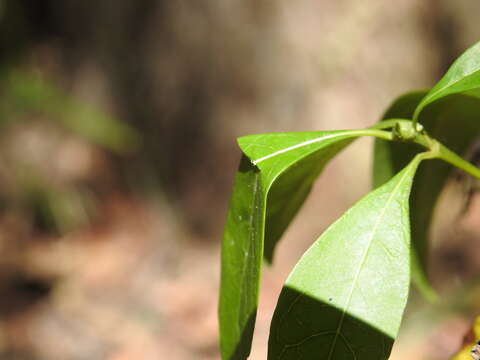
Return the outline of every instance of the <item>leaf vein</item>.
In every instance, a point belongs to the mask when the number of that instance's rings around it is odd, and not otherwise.
[[[335,133],[337,134],[332,134],[305,141],[279,150],[273,153],[264,156],[251,162],[255,165],[259,163],[271,158],[287,152],[319,142],[323,141],[323,140],[344,136],[348,135],[344,133]]]
[[[347,310],[349,308],[353,295],[354,291],[357,286],[358,281],[361,271],[366,260],[374,238],[379,226],[381,221],[394,198],[394,197],[401,187],[402,183],[407,177],[409,172],[407,169],[391,193],[374,226],[372,229],[371,235],[368,241],[367,247],[363,255],[359,266],[355,276],[353,282],[349,295],[347,302],[343,310],[335,335],[328,357],[328,360],[331,360],[334,348],[336,344],[337,338],[341,335],[341,331]]]

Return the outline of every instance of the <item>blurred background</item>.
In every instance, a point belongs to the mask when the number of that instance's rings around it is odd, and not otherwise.
[[[399,2],[340,0],[228,0],[142,0],[106,0],[94,2],[78,0],[0,0],[0,360],[80,360],[219,359],[216,316],[219,275],[219,247],[231,186],[240,155],[234,138],[259,132],[361,128],[376,122],[392,99],[403,92],[431,86],[465,48],[480,39],[480,2],[473,0],[404,0]],[[440,305],[430,306],[413,293],[399,341],[395,346],[392,359],[446,359],[457,350],[474,316],[480,311],[480,247],[480,204],[465,177],[455,176],[442,196],[433,229],[432,271],[434,283],[444,297]],[[269,324],[281,285],[295,262],[320,232],[367,191],[370,185],[371,139],[359,140],[330,164],[315,186],[314,192],[281,243],[274,266],[267,269],[263,280],[259,313],[251,359],[265,359]],[[471,193],[468,208],[464,199]]]

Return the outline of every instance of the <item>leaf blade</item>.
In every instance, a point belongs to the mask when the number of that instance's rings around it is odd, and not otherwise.
[[[431,219],[429,215],[435,206],[436,198],[444,185],[440,183],[437,187],[432,187],[430,192],[418,191],[422,183],[427,182],[431,172],[432,162],[428,162],[417,171],[410,198],[410,217],[412,236],[411,267],[412,279],[417,288],[424,297],[432,301],[438,297],[429,282],[426,269],[427,239],[428,225]],[[421,150],[414,144],[406,144],[395,142],[386,142],[375,139],[373,161],[373,189],[385,183],[406,165]],[[410,119],[416,108],[428,91],[413,91],[400,96],[387,109],[382,119],[397,118]],[[431,193],[433,198],[424,199]],[[428,121],[428,128],[432,125]],[[438,173],[435,178],[439,180]],[[423,113],[422,120],[426,117]]]
[[[259,225],[261,221],[261,213],[255,210],[261,196],[262,187],[259,182],[259,169],[254,167],[246,157],[242,157],[239,172],[237,173],[235,185],[222,244],[221,275],[221,286],[219,308],[220,332],[220,344],[223,359],[239,359],[246,358],[249,353],[256,312],[258,288],[262,255],[262,244],[261,240],[263,228]],[[246,273],[249,269],[252,273]]]
[[[424,99],[420,102],[415,110],[413,118],[415,122],[426,106],[440,99],[450,95],[480,88],[480,42],[478,42],[464,52],[452,65],[447,72],[442,78],[426,95]]]
[[[323,358],[331,360],[348,358],[344,352],[353,352],[353,357],[359,360],[386,359],[390,351],[392,340],[396,336],[408,295],[409,273],[409,233],[408,198],[414,174],[421,157],[416,157],[407,167],[387,183],[369,194],[357,203],[325,231],[300,260],[288,278],[279,300],[272,322],[269,343],[269,359],[297,359],[300,344],[314,350],[301,352],[305,360]],[[296,306],[305,294],[308,298],[306,307]],[[372,344],[361,343],[369,339],[376,339]],[[364,338],[363,331],[376,336]],[[292,299],[292,291],[301,295]],[[312,319],[327,319],[323,323]],[[358,326],[359,320],[364,325]]]
[[[342,131],[265,134],[239,138],[239,144],[244,154],[236,179],[222,244],[222,265],[219,310],[220,332],[220,345],[223,359],[245,359],[249,354],[256,312],[262,258],[264,250],[264,238],[267,245],[267,253],[273,254],[273,248],[281,235],[298,210],[309,191],[313,182],[328,161],[336,154],[362,133],[354,130]]]
[[[239,139],[240,148],[261,170],[267,196],[267,207],[265,223],[265,258],[270,264],[273,260],[275,247],[286,229],[300,208],[310,191],[313,183],[330,159],[352,142],[355,138],[361,135],[363,131],[353,130],[341,130],[337,131],[329,131],[263,134],[244,137]]]

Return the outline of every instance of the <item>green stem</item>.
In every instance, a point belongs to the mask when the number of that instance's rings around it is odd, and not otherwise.
[[[449,149],[438,141],[432,138],[425,134],[417,134],[415,141],[416,143],[421,145],[430,150],[429,153],[431,154],[430,158],[436,158],[441,159],[453,165],[471,175],[475,177],[480,179],[480,169],[464,159]]]
[[[458,155],[436,140],[427,135],[424,131],[419,131],[412,141],[420,145],[430,151],[424,153],[424,158],[436,158],[441,159],[451,164],[473,176],[480,179],[480,169]],[[392,132],[380,130],[378,129],[383,129],[394,128],[399,123],[409,124],[412,125],[412,121],[407,119],[396,118],[392,119],[389,119],[382,121],[367,129],[365,135],[369,135],[384,139],[386,140],[395,141],[396,139]]]
[[[441,144],[437,142],[439,146],[439,152],[437,157],[461,169],[476,178],[480,179],[480,169],[469,162],[465,160],[461,157]]]
[[[390,131],[386,131],[369,128],[370,129],[360,130],[356,130],[355,132],[359,135],[367,136],[371,136],[385,140],[392,141],[393,139],[393,135]]]
[[[393,128],[397,123],[402,122],[406,122],[411,123],[411,120],[400,118],[390,118],[392,119],[387,119],[379,122],[369,128],[370,129],[384,129]]]

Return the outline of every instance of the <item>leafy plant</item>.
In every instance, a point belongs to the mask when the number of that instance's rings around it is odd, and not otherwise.
[[[425,268],[428,228],[436,201],[454,166],[480,179],[480,170],[458,155],[466,152],[480,134],[480,42],[458,58],[445,75],[431,90],[409,93],[395,100],[379,123],[367,129],[311,132],[277,133],[246,136],[237,139],[243,155],[236,177],[222,244],[221,282],[219,312],[221,353],[224,360],[246,359],[250,352],[258,301],[259,283],[263,258],[271,263],[276,244],[310,192],[311,186],[329,160],[360,136],[375,136],[373,178],[374,189],[328,228],[301,258],[287,279],[279,298],[270,329],[268,359],[350,359],[361,360],[387,359],[399,329],[407,300],[411,278],[427,299],[434,300],[437,296],[429,284]]]

